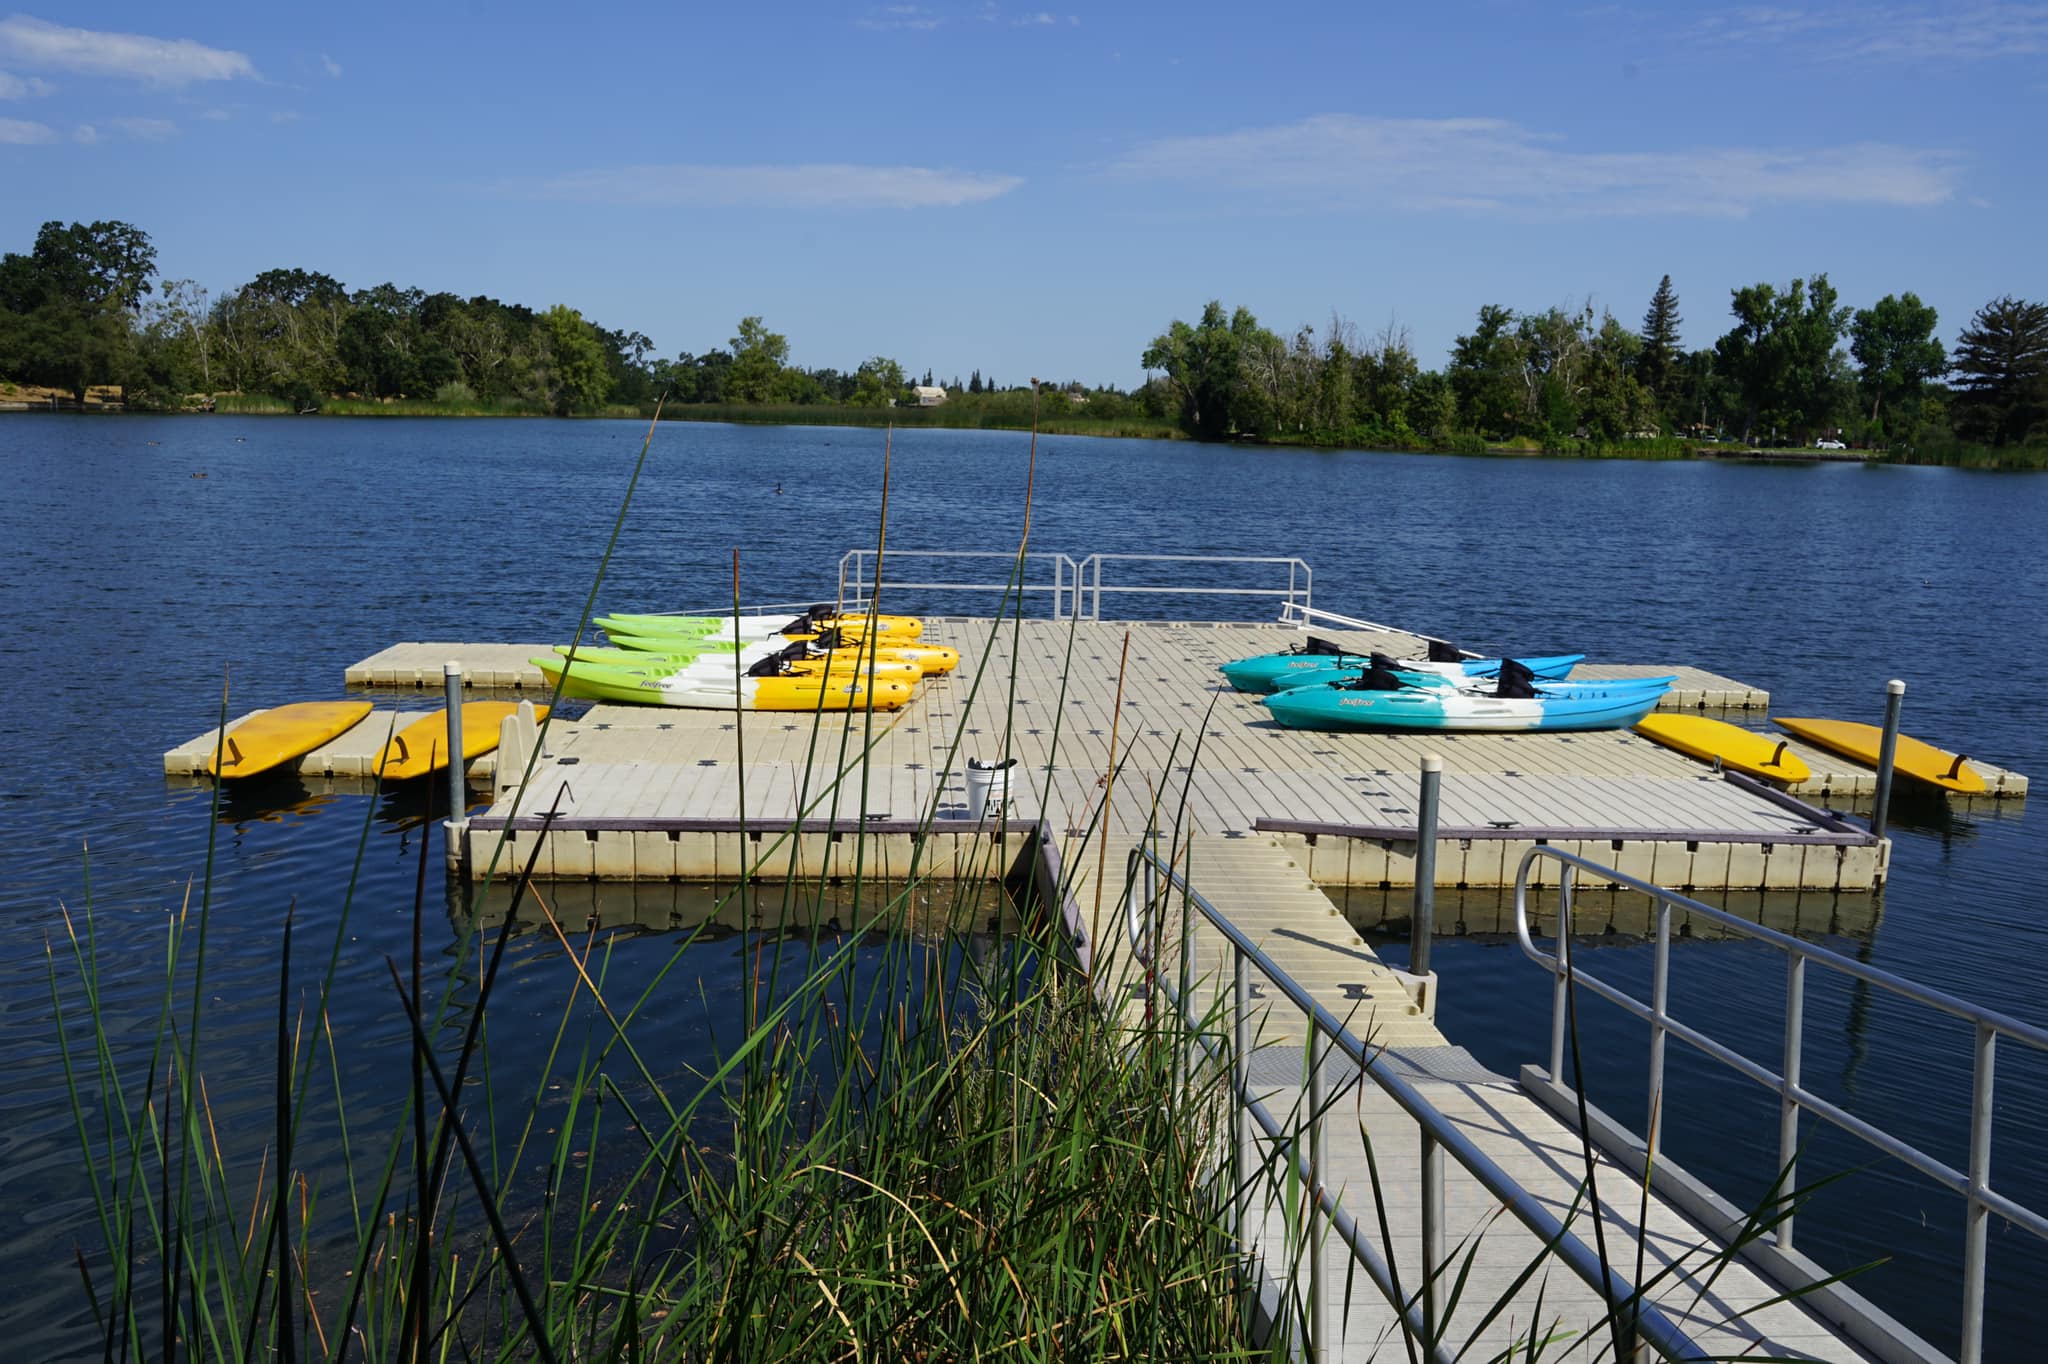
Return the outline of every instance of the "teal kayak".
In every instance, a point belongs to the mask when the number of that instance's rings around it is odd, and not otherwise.
[[[1449,732],[1513,732],[1606,730],[1630,727],[1656,708],[1669,686],[1669,679],[1644,679],[1613,683],[1577,683],[1560,690],[1531,679],[1523,668],[1506,671],[1492,694],[1475,693],[1471,689],[1409,686],[1384,669],[1367,669],[1356,682],[1315,684],[1275,692],[1262,701],[1282,727],[1321,731],[1370,730]]]
[[[1240,659],[1221,665],[1221,670],[1237,691],[1262,693],[1278,690],[1289,675],[1333,669],[1362,670],[1371,664],[1373,654],[1346,651],[1327,641],[1312,637],[1301,649]],[[1450,677],[1491,678],[1498,676],[1502,662],[1501,658],[1467,659],[1450,647],[1432,644],[1430,658],[1393,660],[1401,670],[1438,672]],[[1582,653],[1519,658],[1538,678],[1559,679],[1568,677],[1573,667],[1585,658]]]

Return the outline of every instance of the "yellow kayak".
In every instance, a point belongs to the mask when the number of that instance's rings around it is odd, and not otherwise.
[[[1895,772],[1955,793],[1974,794],[1987,790],[1983,776],[1968,764],[1965,756],[1951,753],[1901,733],[1897,737],[1894,761]],[[1774,720],[1779,727],[1807,741],[1874,767],[1878,761],[1883,732],[1881,727],[1865,723],[1813,718],[1784,717]]]
[[[229,778],[251,777],[303,756],[345,733],[371,713],[372,705],[368,700],[292,703],[255,714],[228,733],[218,752],[208,758],[204,769],[208,774]]]
[[[415,778],[445,769],[448,762],[447,712],[445,708],[418,718],[390,737],[372,769],[386,782]],[[515,701],[465,701],[462,707],[462,759],[465,763],[497,747],[503,720],[518,710]],[[536,723],[546,719],[550,708],[545,705],[534,706]]]
[[[1709,717],[1669,713],[1653,713],[1634,725],[1635,731],[1663,746],[1709,763],[1718,760],[1723,768],[1791,786],[1810,779],[1810,768],[1780,740]]]

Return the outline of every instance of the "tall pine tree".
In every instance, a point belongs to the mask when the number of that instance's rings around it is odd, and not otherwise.
[[[1643,347],[1637,358],[1638,379],[1661,403],[1667,397],[1670,383],[1681,355],[1679,329],[1682,319],[1678,311],[1678,302],[1670,277],[1667,273],[1662,278],[1646,313],[1642,330]]]

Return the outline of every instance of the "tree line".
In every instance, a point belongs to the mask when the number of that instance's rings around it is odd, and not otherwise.
[[[1852,310],[1823,274],[1732,290],[1729,328],[1710,348],[1684,350],[1677,293],[1665,275],[1636,329],[1586,304],[1524,311],[1486,303],[1438,370],[1423,368],[1404,329],[1390,325],[1368,336],[1340,317],[1281,338],[1244,309],[1210,302],[1193,325],[1176,319],[1140,355],[1151,378],[1135,392],[1073,382],[1051,386],[1071,417],[1171,421],[1198,440],[1277,440],[1329,445],[1461,449],[1514,440],[1557,450],[1657,437],[1807,444],[1822,436],[1895,449],[1962,443],[2048,447],[2048,305],[2003,296],[1981,307],[1947,350],[1936,336],[1937,312],[1909,291]],[[149,235],[127,222],[44,223],[29,251],[0,256],[0,379],[83,392],[91,384],[121,384],[135,406],[180,407],[197,394],[263,394],[305,411],[334,396],[429,399],[455,409],[584,413],[611,405],[643,411],[661,393],[679,405],[884,407],[913,402],[916,379],[898,360],[876,354],[848,370],[793,366],[788,339],[755,315],[741,319],[727,347],[662,359],[642,332],[606,329],[562,303],[545,309],[386,283],[354,290],[316,270],[273,268],[215,297],[188,279],[159,279]],[[976,369],[965,386],[952,377],[950,401],[1014,424],[1030,420],[1031,387],[999,384]]]
[[[755,317],[742,318],[727,348],[663,359],[643,333],[603,328],[566,304],[540,311],[484,296],[467,297],[386,283],[352,290],[328,274],[299,268],[271,269],[215,297],[190,280],[158,278],[155,249],[145,231],[124,222],[52,223],[44,224],[29,251],[0,257],[0,379],[84,393],[89,385],[120,384],[134,406],[177,407],[202,394],[264,394],[306,411],[335,396],[430,399],[447,405],[569,414],[596,411],[608,404],[639,410],[663,393],[684,404],[833,404],[882,407],[913,400],[914,377],[895,359],[876,355],[849,371],[791,366],[788,340]],[[976,370],[966,385],[951,384],[970,400],[1006,392]],[[1111,408],[1120,395],[1103,392]]]
[[[1286,339],[1262,326],[1249,310],[1210,302],[1194,324],[1177,319],[1142,352],[1144,367],[1161,372],[1181,426],[1198,439],[1298,440],[1305,443],[1410,448],[1460,448],[1522,439],[1553,450],[1662,437],[1805,445],[1821,438],[1894,449],[1955,443],[2048,446],[2048,306],[2003,296],[1980,307],[1949,352],[1936,336],[1937,312],[1911,292],[1886,296],[1864,310],[1845,306],[1824,273],[1778,285],[1764,282],[1731,291],[1732,326],[1710,347],[1686,352],[1679,340],[1679,301],[1668,274],[1660,281],[1637,330],[1586,304],[1519,313],[1501,304],[1485,304],[1440,371],[1422,368],[1405,330],[1391,325],[1368,337],[1338,316],[1320,331],[1305,325]]]

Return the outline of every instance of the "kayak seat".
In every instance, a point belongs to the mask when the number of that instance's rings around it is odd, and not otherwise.
[[[1522,663],[1513,659],[1503,659],[1493,695],[1497,698],[1512,699],[1536,699],[1540,694],[1534,684],[1535,676],[1532,670]]]

